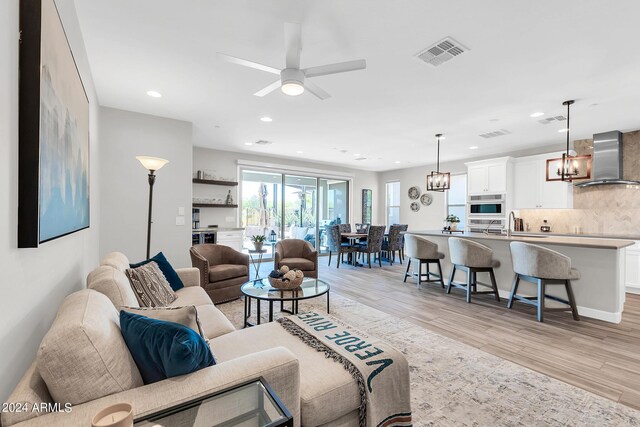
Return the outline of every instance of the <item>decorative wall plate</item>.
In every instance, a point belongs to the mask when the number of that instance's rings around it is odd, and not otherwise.
[[[408,195],[411,200],[417,200],[420,196],[421,192],[420,188],[416,186],[412,186],[408,191]]]
[[[413,212],[418,212],[420,209],[420,204],[417,202],[412,202],[410,206],[410,207]]]
[[[420,201],[424,206],[428,206],[432,203],[433,199],[431,195],[425,193],[420,197]]]

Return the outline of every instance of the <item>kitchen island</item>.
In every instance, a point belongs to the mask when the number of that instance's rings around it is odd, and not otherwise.
[[[510,237],[498,234],[470,233],[443,234],[440,230],[414,231],[406,233],[421,236],[437,244],[439,251],[445,254],[445,259],[441,262],[446,281],[451,270],[448,242],[449,238],[456,237],[474,240],[491,248],[494,252],[494,256],[501,264],[494,269],[501,298],[508,298],[514,276],[509,245],[512,241],[526,242],[543,246],[561,253],[571,258],[573,267],[580,271],[581,279],[571,282],[580,315],[614,323],[620,323],[624,306],[625,296],[625,248],[634,244],[632,240],[562,236],[528,235],[514,235]],[[536,295],[535,285],[521,281],[518,293],[532,296]],[[564,290],[559,287],[549,287],[547,294],[566,298]],[[479,273],[478,281],[486,283],[488,279],[483,279]],[[548,306],[554,306],[554,302],[549,302]]]

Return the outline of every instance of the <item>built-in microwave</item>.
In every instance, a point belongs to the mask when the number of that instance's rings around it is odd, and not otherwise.
[[[501,194],[494,194],[492,195],[483,195],[469,196],[468,201],[468,213],[469,217],[480,216],[506,216],[506,210],[504,196]]]

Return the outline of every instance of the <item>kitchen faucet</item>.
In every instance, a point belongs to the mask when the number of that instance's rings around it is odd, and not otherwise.
[[[495,220],[491,220],[488,225],[484,230],[483,233],[485,234],[489,234],[489,231],[492,225],[498,221],[494,219]]]
[[[511,223],[511,219],[513,216],[514,228],[516,220],[514,211],[510,211],[508,218],[509,217],[507,232],[507,237],[511,237],[512,235]]]

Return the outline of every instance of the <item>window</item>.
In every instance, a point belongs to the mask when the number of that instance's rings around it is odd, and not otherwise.
[[[386,221],[387,225],[398,224],[400,223],[400,182],[390,182],[386,184]]]
[[[464,229],[465,225],[466,202],[467,194],[467,178],[466,174],[459,174],[457,175],[451,175],[451,188],[448,192],[447,197],[447,215],[455,215],[459,217],[460,221],[458,225],[458,229]]]

